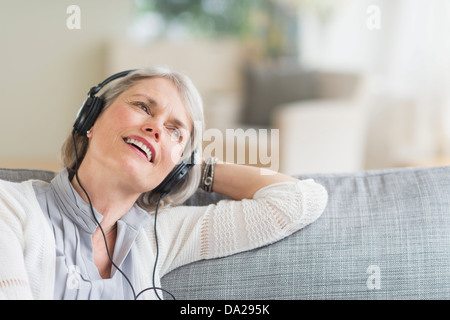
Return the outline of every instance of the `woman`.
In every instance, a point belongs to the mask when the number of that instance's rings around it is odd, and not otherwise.
[[[17,184],[0,180],[0,298],[56,299],[153,299],[162,297],[160,278],[174,268],[197,260],[219,257],[254,248],[279,240],[317,219],[325,208],[327,197],[325,189],[311,180],[300,181],[282,174],[261,175],[258,168],[216,162],[209,159],[202,165],[195,165],[183,180],[162,199],[154,191],[180,161],[189,161],[194,150],[201,150],[201,134],[203,127],[203,106],[198,92],[186,76],[160,67],[137,70],[114,82],[101,96],[105,103],[102,112],[85,136],[77,134],[68,138],[63,147],[64,169],[49,183],[30,181]],[[181,205],[200,185],[207,190],[223,194],[234,199],[203,207],[190,207]],[[157,221],[155,210],[159,210]]]

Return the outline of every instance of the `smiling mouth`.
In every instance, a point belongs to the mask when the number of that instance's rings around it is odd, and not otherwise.
[[[152,157],[152,153],[148,147],[143,143],[142,142],[135,139],[129,138],[124,138],[124,140],[126,143],[131,145],[137,149],[144,154],[147,158],[149,162],[152,162],[153,158]]]

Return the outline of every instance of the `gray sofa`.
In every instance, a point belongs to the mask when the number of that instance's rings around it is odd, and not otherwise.
[[[298,178],[313,178],[328,190],[329,200],[326,210],[317,221],[283,240],[271,245],[223,258],[196,262],[179,268],[166,275],[162,280],[162,285],[178,299],[326,299],[450,299],[450,167],[408,168],[364,171],[346,174],[314,174]],[[30,179],[50,180],[55,173],[47,171],[0,169],[0,179],[15,181]],[[222,199],[218,194],[208,194],[200,190],[187,203],[188,205],[208,203]]]

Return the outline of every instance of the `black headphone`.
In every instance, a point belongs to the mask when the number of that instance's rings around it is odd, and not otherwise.
[[[102,82],[90,89],[88,93],[88,96],[80,108],[73,126],[75,132],[81,136],[86,136],[89,129],[91,129],[101,112],[104,106],[104,101],[102,98],[95,96],[103,87],[112,81],[125,76],[137,70],[128,70],[117,73],[109,77]],[[160,194],[162,198],[171,191],[179,182],[183,180],[190,170],[195,164],[195,151],[191,153],[191,158],[189,163],[182,161],[174,167],[174,168],[168,175],[153,191],[154,192]]]

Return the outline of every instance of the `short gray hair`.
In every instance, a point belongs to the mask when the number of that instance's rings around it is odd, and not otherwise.
[[[197,150],[197,159],[201,153],[202,143],[202,134],[205,127],[203,109],[203,101],[198,91],[190,78],[181,73],[172,71],[170,68],[163,66],[154,66],[140,69],[132,72],[126,76],[111,83],[100,96],[105,102],[102,112],[111,105],[120,94],[130,88],[139,81],[151,78],[162,78],[167,79],[174,83],[178,90],[185,104],[193,125],[193,129],[191,133],[190,142],[186,146],[181,160],[191,163],[191,153]],[[166,195],[160,206],[170,206],[181,204],[189,198],[198,188],[201,176],[200,164],[192,167],[184,180],[177,184],[170,193]],[[72,138],[70,134],[64,143],[62,148],[61,157],[64,167],[75,169],[76,159]],[[153,211],[159,199],[159,195],[150,191],[141,194],[137,202],[139,206],[149,211]],[[81,163],[88,149],[89,139],[85,136],[81,136],[75,133],[75,142],[77,146],[78,156],[78,162]]]

